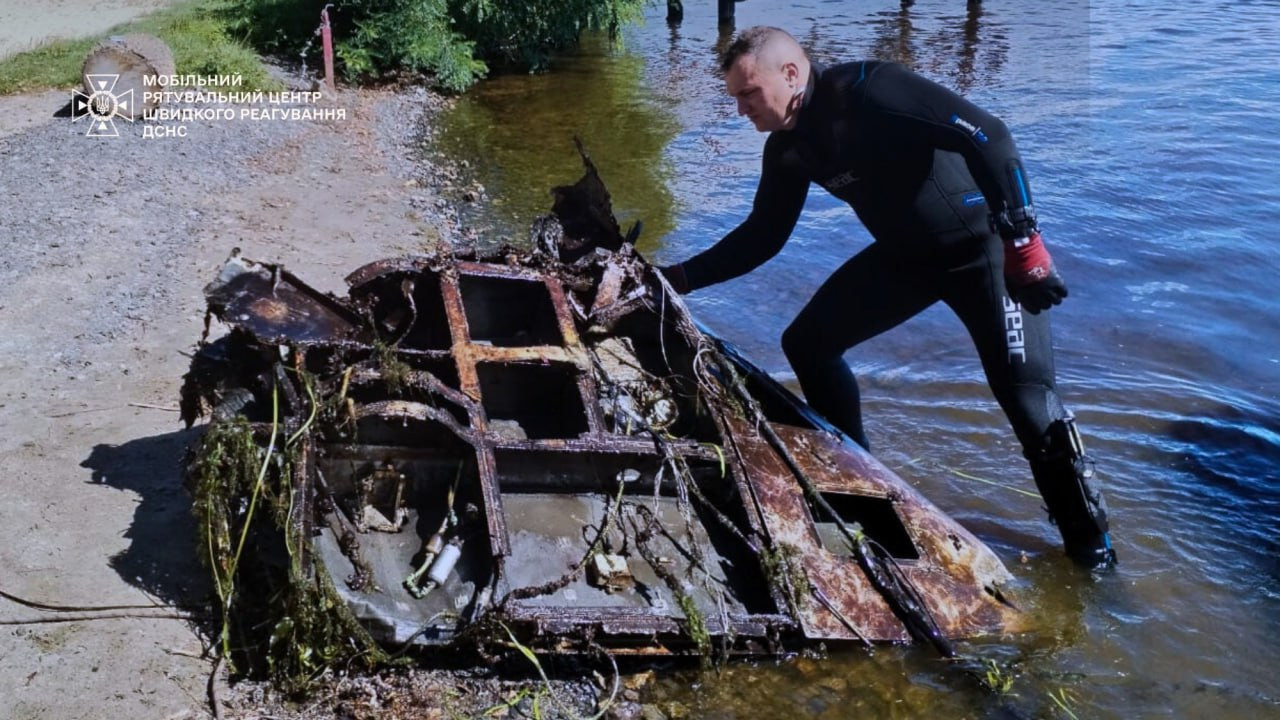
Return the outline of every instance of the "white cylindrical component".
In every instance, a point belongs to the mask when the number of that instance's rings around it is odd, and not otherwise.
[[[448,544],[442,550],[428,571],[428,578],[438,585],[443,585],[453,570],[461,554],[461,548],[455,544]]]

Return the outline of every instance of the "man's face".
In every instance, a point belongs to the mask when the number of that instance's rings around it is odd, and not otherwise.
[[[774,64],[750,54],[739,57],[726,74],[727,91],[736,100],[738,114],[747,116],[753,123],[758,131],[767,132],[790,128],[795,122],[789,111],[796,87],[797,71],[794,64],[785,64],[780,68],[770,66]]]

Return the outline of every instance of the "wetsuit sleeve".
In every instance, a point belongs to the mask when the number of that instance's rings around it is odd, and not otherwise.
[[[994,216],[1026,210],[1025,221],[1034,226],[1030,190],[1015,143],[1006,125],[996,117],[944,87],[898,65],[887,65],[877,72],[868,85],[865,109],[879,117],[885,131],[905,142],[924,142],[936,148],[961,154]]]
[[[777,132],[769,137],[764,148],[761,177],[750,214],[742,223],[711,247],[681,264],[691,291],[744,275],[776,255],[786,243],[803,208],[807,194],[809,181],[793,163],[786,162],[783,138]]]

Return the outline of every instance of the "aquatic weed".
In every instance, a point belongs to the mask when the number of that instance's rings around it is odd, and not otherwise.
[[[711,637],[706,624],[705,618],[702,613],[697,607],[695,602],[691,595],[681,592],[677,592],[677,603],[686,617],[686,629],[690,638],[695,644],[700,654],[705,658],[709,658],[712,648]]]
[[[1052,691],[1047,693],[1048,696],[1062,713],[1072,720],[1080,720],[1071,707],[1075,704],[1075,697],[1065,688],[1059,688],[1056,692]]]
[[[193,508],[202,545],[199,554],[211,571],[219,601],[220,627],[217,635],[222,654],[236,673],[267,675],[288,693],[304,692],[321,673],[343,661],[373,669],[390,659],[363,628],[338,593],[319,558],[310,551],[309,524],[296,516],[295,473],[310,425],[316,416],[314,392],[304,377],[304,388],[314,407],[307,420],[279,448],[276,441],[280,433],[278,393],[273,393],[273,421],[266,449],[258,444],[259,431],[242,416],[212,423],[187,459],[187,479],[194,496]],[[278,567],[280,558],[287,558],[287,568]]]
[[[995,660],[987,659],[984,677],[984,681],[987,687],[993,692],[1000,695],[1006,695],[1010,693],[1015,679],[1014,676],[1006,672]]]
[[[379,342],[375,347],[376,354],[380,372],[388,393],[395,395],[401,394],[407,385],[412,371],[409,365],[399,358],[395,347]]]
[[[798,612],[805,606],[807,595],[804,591],[810,584],[800,556],[800,551],[794,545],[779,543],[760,552],[761,567],[769,584],[779,590],[788,603],[793,612]]]

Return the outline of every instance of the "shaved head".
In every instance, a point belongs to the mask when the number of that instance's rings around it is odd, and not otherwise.
[[[806,53],[790,34],[776,27],[756,26],[742,31],[725,51],[721,63],[728,93],[737,101],[738,113],[747,116],[758,130],[765,132],[792,129],[801,108],[810,73],[810,63]]]
[[[721,70],[727,73],[739,59],[745,56],[753,56],[762,67],[771,70],[778,69],[785,62],[803,58],[807,60],[807,54],[795,39],[787,32],[778,28],[769,26],[755,26],[741,31],[723,54],[721,60]]]

